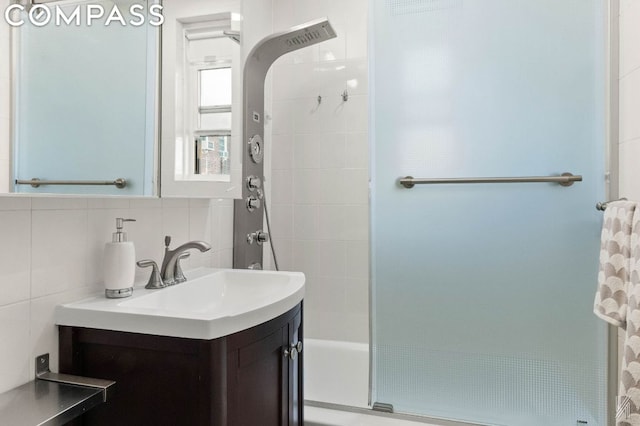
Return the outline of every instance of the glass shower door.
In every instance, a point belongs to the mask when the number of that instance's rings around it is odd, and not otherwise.
[[[606,3],[599,0],[372,0],[371,88],[372,98],[372,402],[392,404],[395,411],[489,424],[528,426],[606,425],[606,326],[592,314],[599,245],[601,215],[593,206],[604,197]],[[485,183],[416,185],[412,190],[400,186],[397,179],[408,175],[421,178],[551,176],[568,172],[584,177],[568,188],[555,183]]]

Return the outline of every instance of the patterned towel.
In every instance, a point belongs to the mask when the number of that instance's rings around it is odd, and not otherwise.
[[[625,339],[618,398],[618,410],[616,421],[616,426],[640,426],[640,210],[635,203],[624,201],[609,203],[606,209],[601,237],[600,270],[598,276],[598,290],[595,298],[594,313],[606,321],[625,330]]]
[[[598,290],[596,294],[594,305],[594,313],[604,320],[618,327],[625,327],[628,303],[627,289],[630,281],[630,252],[632,225],[636,204],[628,201],[616,201],[609,203],[605,211],[601,236],[600,265],[598,276]]]

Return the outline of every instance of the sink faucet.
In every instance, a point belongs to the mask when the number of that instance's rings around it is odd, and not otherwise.
[[[174,285],[186,281],[184,275],[176,277],[176,266],[181,256],[186,250],[193,249],[197,249],[203,252],[210,250],[211,246],[207,243],[203,241],[191,241],[183,244],[173,250],[168,249],[171,242],[171,236],[165,236],[165,252],[161,268],[161,275],[162,279],[166,285]]]

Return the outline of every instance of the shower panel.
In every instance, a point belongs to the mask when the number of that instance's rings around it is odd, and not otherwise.
[[[287,31],[271,35],[263,39],[252,49],[246,61],[244,70],[243,93],[243,198],[234,202],[234,246],[233,267],[240,269],[262,269],[263,253],[262,244],[270,239],[268,233],[263,231],[264,191],[264,104],[264,85],[267,72],[276,59],[287,53],[334,38],[336,34],[328,20],[324,18],[309,22],[292,28]]]

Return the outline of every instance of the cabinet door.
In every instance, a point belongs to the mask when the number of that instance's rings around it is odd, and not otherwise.
[[[262,339],[249,344],[231,352],[228,362],[229,370],[228,394],[229,400],[229,424],[240,426],[252,425],[269,426],[277,426],[288,425],[289,410],[286,390],[289,379],[288,359],[283,356],[283,347],[288,339],[288,325],[285,325]]]

